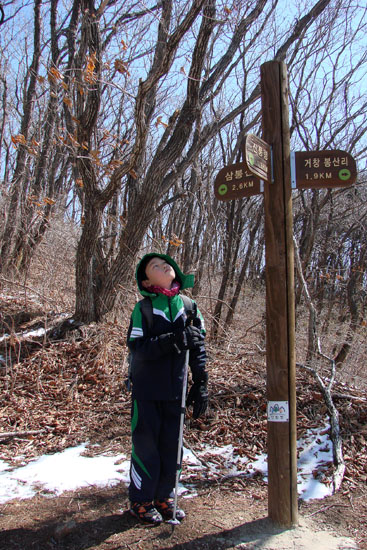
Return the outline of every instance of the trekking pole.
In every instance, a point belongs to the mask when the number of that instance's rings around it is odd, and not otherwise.
[[[174,504],[173,515],[172,519],[171,519],[166,522],[172,525],[172,533],[173,533],[175,525],[179,525],[180,521],[176,518],[178,495],[178,485],[180,473],[181,463],[181,458],[183,443],[183,438],[184,420],[185,414],[186,396],[188,373],[189,356],[190,350],[187,350],[185,358],[184,375],[182,394],[181,401],[181,408],[180,425],[179,432],[178,447],[176,469],[176,475],[174,493]],[[186,324],[190,324],[191,319],[189,317]]]
[[[181,402],[181,406],[180,427],[179,432],[178,447],[176,469],[176,475],[174,493],[174,504],[173,515],[172,519],[171,519],[166,522],[172,525],[172,534],[174,529],[175,525],[179,525],[180,521],[176,518],[178,495],[178,485],[180,473],[181,463],[181,458],[183,442],[183,434],[184,424],[185,408],[186,394],[188,373],[189,351],[187,349],[185,360],[184,375],[182,395]]]

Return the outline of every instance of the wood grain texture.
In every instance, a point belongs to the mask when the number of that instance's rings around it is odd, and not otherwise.
[[[265,186],[264,195],[265,217],[265,231],[267,334],[267,401],[287,401],[289,405],[289,422],[268,422],[268,455],[269,489],[268,509],[270,519],[282,525],[289,526],[296,524],[298,520],[297,488],[296,439],[295,367],[294,304],[294,274],[291,185],[290,170],[290,149],[287,74],[286,65],[282,62],[269,62],[261,66],[261,80],[263,139],[272,146],[273,160],[273,182]]]

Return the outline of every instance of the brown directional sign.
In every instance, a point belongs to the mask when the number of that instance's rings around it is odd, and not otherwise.
[[[245,163],[238,163],[226,166],[219,171],[216,177],[214,185],[214,190],[216,198],[219,200],[225,201],[247,197],[258,194],[262,192],[260,179],[249,171]]]
[[[357,175],[357,171],[355,159],[347,152],[340,150],[332,150],[330,151],[310,151],[296,152],[291,157],[292,187],[297,189],[330,188],[345,187],[350,186],[356,181]]]
[[[253,134],[249,134],[245,136],[244,147],[244,157],[250,171],[261,179],[269,182],[271,178],[271,150],[270,145]]]

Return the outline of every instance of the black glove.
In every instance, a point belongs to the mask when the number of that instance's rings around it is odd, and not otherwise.
[[[190,389],[186,402],[187,407],[193,404],[193,418],[196,419],[203,414],[204,414],[207,409],[208,403],[208,395],[207,384],[208,376],[205,372],[202,379],[198,381],[194,382]]]
[[[180,350],[187,350],[194,349],[198,347],[203,343],[204,337],[201,333],[200,329],[194,326],[189,325],[182,331],[175,333],[175,342],[177,346]]]

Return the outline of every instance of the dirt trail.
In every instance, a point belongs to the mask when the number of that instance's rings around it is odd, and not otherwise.
[[[342,550],[357,549],[358,547],[355,541],[346,537],[341,537],[324,530],[320,530],[312,521],[301,518],[297,527],[287,530],[274,527],[268,519],[262,519],[247,523],[234,529],[226,534],[223,540],[228,546],[225,548],[233,548],[247,550],[317,550]],[[221,537],[218,537],[218,542],[222,542]]]
[[[180,504],[187,512],[187,518],[172,531],[172,526],[165,523],[154,528],[141,525],[127,510],[128,501],[126,487],[99,488],[93,487],[56,496],[37,496],[28,500],[14,500],[0,506],[0,550],[145,550],[363,550],[363,543],[359,547],[352,537],[356,531],[353,521],[353,509],[339,497],[334,496],[319,502],[305,503],[300,512],[299,525],[291,530],[274,526],[267,517],[266,486],[251,482],[241,491],[231,491],[221,486],[207,488],[194,498],[180,498]],[[361,505],[365,495],[361,494]]]

